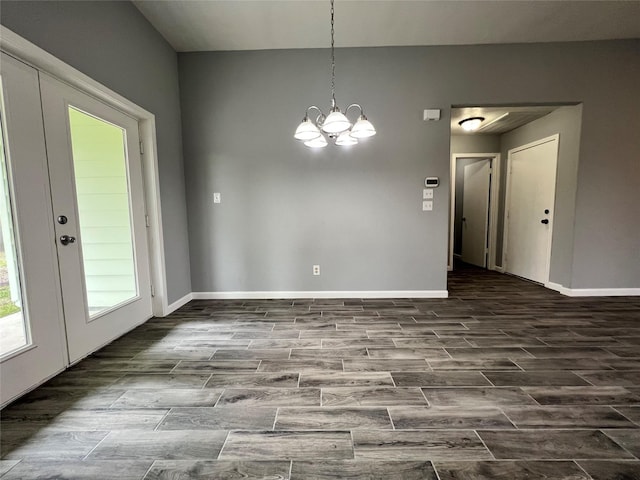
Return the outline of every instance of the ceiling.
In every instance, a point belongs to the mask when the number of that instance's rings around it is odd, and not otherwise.
[[[336,0],[336,47],[483,44],[640,38],[640,1],[607,0],[603,1],[543,0],[499,1],[493,0]],[[134,4],[177,51],[251,50],[301,48],[324,48],[329,46],[329,0],[134,0]]]
[[[555,110],[559,106],[519,106],[515,107],[468,107],[452,108],[451,113],[451,135],[469,135],[502,134],[510,131],[544,116]],[[469,117],[483,117],[485,118],[478,130],[470,132],[462,129],[458,122]]]

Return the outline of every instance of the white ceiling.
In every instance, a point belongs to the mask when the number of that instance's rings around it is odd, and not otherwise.
[[[449,45],[595,40],[630,38],[640,38],[640,0],[631,1],[609,0],[604,1],[546,0],[497,1],[492,0],[336,0],[336,47],[370,46]],[[329,46],[329,0],[134,0],[134,4],[177,51],[248,50],[298,48],[324,48]]]
[[[474,135],[497,134],[505,133],[547,115],[559,107],[557,106],[518,106],[508,107],[503,106],[499,107],[462,107],[452,108],[451,113],[451,135]],[[459,124],[460,121],[471,117],[482,117],[485,119],[477,130],[473,131],[465,131]]]

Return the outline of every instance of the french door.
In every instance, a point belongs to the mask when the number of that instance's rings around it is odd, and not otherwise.
[[[2,199],[1,212],[2,247],[0,253],[3,259],[0,269],[2,300],[0,319],[0,404],[1,406],[32,386],[62,370],[67,363],[61,309],[59,280],[53,226],[51,219],[48,170],[39,91],[38,71],[2,53],[0,61],[2,134],[1,139],[2,181],[0,185]]]
[[[143,185],[137,120],[2,53],[0,74],[2,79],[3,172],[4,186],[0,185],[0,220],[2,239],[0,254],[0,355],[1,405],[119,336],[152,316],[148,246],[147,242]],[[10,315],[2,316],[2,286],[5,276],[9,279],[8,293],[12,306]],[[7,267],[3,272],[3,252]]]
[[[146,231],[144,196],[137,121],[115,109],[42,73],[41,80],[43,114],[48,155],[52,203],[70,362],[75,361],[146,320],[152,316],[149,258]]]

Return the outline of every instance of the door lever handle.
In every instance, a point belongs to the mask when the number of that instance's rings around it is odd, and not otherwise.
[[[62,235],[59,239],[61,244],[65,246],[69,244],[71,244],[75,243],[76,239],[75,237],[66,235]]]
[[[543,224],[549,224],[549,220],[547,219],[542,219],[541,222]]]

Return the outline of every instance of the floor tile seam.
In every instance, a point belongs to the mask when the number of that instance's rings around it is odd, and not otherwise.
[[[170,407],[165,413],[160,420],[152,430],[153,431],[161,431],[157,429],[163,424],[163,423],[169,414],[170,414],[174,407]],[[219,399],[221,397],[218,397],[218,401]]]
[[[488,378],[484,371],[480,370],[479,371],[479,372],[482,376],[484,378],[489,382],[491,388],[492,387],[496,387],[497,385]],[[499,372],[505,373],[504,371],[496,371]]]
[[[513,426],[515,430],[520,430],[520,429],[512,418],[505,412],[504,407],[505,406],[496,406],[495,408],[499,410],[507,419]]]
[[[271,430],[274,431],[276,430],[277,416],[278,418],[279,411],[281,407],[276,407],[276,412],[274,417],[274,421]]]
[[[612,436],[607,434],[607,432],[605,432],[603,428],[599,428],[598,430],[615,444],[617,445],[634,459],[636,459],[640,460],[640,456],[637,456],[623,445],[623,444],[615,440]],[[616,429],[612,429],[610,430],[614,430]]]
[[[476,436],[480,441],[484,447],[489,453],[494,460],[498,460],[497,459],[493,453],[486,444],[484,440],[480,435],[478,432],[478,430],[474,429],[473,431]]]
[[[141,480],[145,480],[151,471],[155,464],[156,464],[157,460],[153,460],[144,474],[140,478]]]
[[[29,461],[23,458],[18,458],[16,464],[12,466],[11,467],[11,468],[2,474],[2,478],[3,477],[12,470],[19,465],[24,461]],[[0,461],[6,460],[4,458],[0,458]],[[7,459],[6,461],[12,461],[8,459]]]
[[[107,437],[108,437],[112,434],[113,430],[109,430],[107,434],[92,448],[90,450],[82,459],[82,461],[83,461],[87,460],[90,455],[99,447],[99,445],[103,443]],[[73,431],[70,432],[73,433]]]
[[[206,386],[211,380],[213,376],[213,372],[211,373],[210,373],[206,380],[203,383],[203,384],[200,389],[201,390],[203,391],[206,390]]]
[[[583,376],[583,375],[579,373],[582,370],[570,370],[571,374],[572,373],[583,380],[589,384],[589,386],[597,387],[598,385],[595,384],[588,379]],[[602,370],[605,372],[608,370]],[[610,369],[609,372],[611,371]]]
[[[626,419],[633,424],[638,426],[635,428],[640,428],[640,421],[635,421],[633,420],[628,416],[619,410],[619,408],[625,408],[624,406],[620,407],[622,406],[606,405],[610,408],[622,416]],[[640,408],[637,409],[640,411]]]
[[[221,448],[220,449],[216,458],[216,460],[221,460],[221,458],[220,458],[226,445],[229,440],[231,434],[233,430],[231,430],[231,429],[227,431],[227,434]]]
[[[514,364],[523,372],[527,372],[529,371],[525,369],[518,364],[516,360],[518,360],[519,359],[512,360],[514,359],[507,359],[510,361]],[[524,358],[527,360],[529,359]]]

